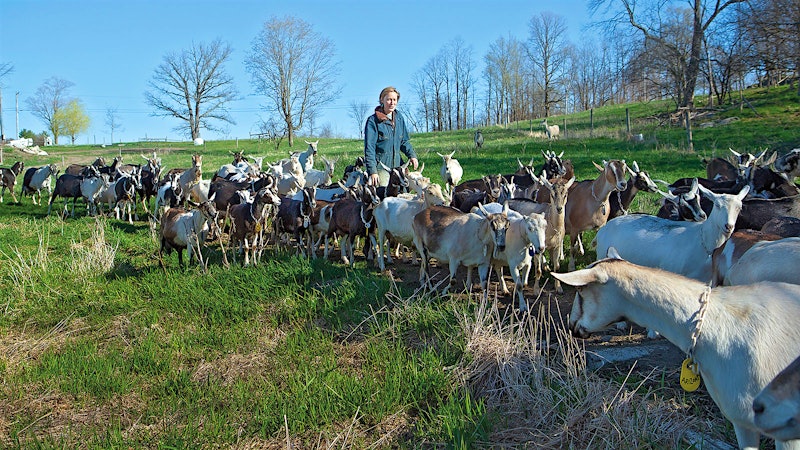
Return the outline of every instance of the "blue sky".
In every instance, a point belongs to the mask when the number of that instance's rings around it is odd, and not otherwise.
[[[534,1],[504,0],[483,1],[469,0],[318,1],[314,0],[217,1],[151,0],[1,0],[0,5],[0,62],[13,64],[15,70],[2,80],[2,113],[5,136],[16,135],[15,93],[19,92],[19,129],[46,130],[45,124],[28,113],[25,101],[47,79],[54,76],[74,82],[70,94],[82,101],[92,121],[91,130],[77,138],[77,143],[110,143],[111,136],[104,120],[108,107],[117,108],[122,130],[115,131],[114,141],[134,141],[144,137],[166,137],[177,140],[186,138],[173,130],[178,120],[154,116],[143,95],[156,67],[167,53],[188,49],[194,42],[208,43],[218,37],[232,45],[233,55],[225,69],[234,79],[242,99],[229,105],[237,125],[229,125],[226,133],[203,132],[204,139],[245,138],[257,128],[263,97],[256,96],[243,62],[263,24],[273,17],[293,16],[308,22],[314,30],[334,42],[340,64],[343,89],[340,97],[325,107],[316,127],[329,123],[335,134],[354,138],[358,132],[346,109],[353,100],[374,103],[381,88],[394,84],[402,94],[400,106],[415,99],[410,85],[413,74],[450,41],[459,36],[473,49],[479,77],[483,58],[490,44],[499,38],[511,36],[523,40],[528,39],[530,19],[546,10],[566,18],[571,41],[586,39],[589,18],[585,0]]]

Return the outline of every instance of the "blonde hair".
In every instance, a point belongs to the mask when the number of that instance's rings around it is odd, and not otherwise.
[[[382,90],[379,96],[379,103],[382,104],[383,102],[383,98],[389,93],[393,92],[397,94],[398,102],[400,98],[400,94],[395,87],[391,86],[388,86]]]

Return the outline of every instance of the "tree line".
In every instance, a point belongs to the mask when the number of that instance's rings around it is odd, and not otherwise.
[[[797,82],[800,62],[800,3],[796,0],[643,0],[587,0],[595,21],[583,34],[587,37],[579,43],[570,42],[565,18],[546,12],[530,18],[527,37],[499,37],[482,57],[483,68],[480,73],[474,49],[461,38],[454,38],[438,51],[414,74],[411,84],[416,98],[406,115],[418,131],[440,131],[501,124],[587,110],[605,105],[659,99],[673,99],[676,110],[693,110],[697,93],[707,94],[711,105],[734,101],[733,92],[751,83],[768,86]],[[335,44],[297,17],[273,18],[266,22],[252,42],[245,63],[254,91],[265,98],[264,116],[258,119],[259,136],[288,140],[290,147],[300,129],[313,130],[322,106],[337,98],[341,90]],[[204,130],[216,130],[220,124],[234,123],[227,106],[240,95],[225,68],[232,51],[230,45],[219,39],[165,55],[155,70],[144,96],[154,115],[179,119],[176,130],[194,139]],[[27,102],[31,111],[47,125],[57,144],[59,134],[72,137],[88,129],[89,123],[80,101],[67,95],[71,82],[54,77],[46,81]],[[347,112],[360,134],[373,106],[353,100]],[[105,124],[113,131],[121,126],[115,109],[108,108]]]

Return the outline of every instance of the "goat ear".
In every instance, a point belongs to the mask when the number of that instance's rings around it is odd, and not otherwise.
[[[776,161],[778,154],[777,156],[777,152],[773,152],[772,156],[766,161],[762,164],[765,166],[768,166],[772,164]]]
[[[383,163],[384,162],[379,161],[379,166],[383,169],[388,172],[391,172],[391,168],[390,168]]]
[[[737,195],[738,200],[743,200],[749,192],[750,190],[750,185],[745,185],[742,189]]]
[[[198,206],[199,208],[199,204],[194,202],[190,200],[187,200],[187,203],[193,207],[197,208]]]
[[[215,200],[217,193],[218,192],[214,192],[208,199],[209,202],[213,202]]]
[[[612,246],[610,246],[607,250],[606,258],[617,259],[623,259],[619,254],[616,248]]]
[[[563,149],[562,151],[558,156],[558,158],[562,158],[564,153]]]
[[[578,287],[586,286],[592,283],[597,283],[604,284],[608,279],[607,274],[595,265],[591,267],[571,272],[565,273],[551,273],[552,276],[565,284]]]

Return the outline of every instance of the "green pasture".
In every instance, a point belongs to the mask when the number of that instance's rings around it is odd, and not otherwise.
[[[0,448],[467,448],[500,446],[520,448],[691,448],[681,432],[692,429],[735,443],[732,430],[706,396],[675,395],[669,380],[631,378],[607,379],[586,371],[581,345],[560,327],[561,319],[535,307],[530,315],[504,316],[473,294],[442,297],[413,291],[359,258],[353,270],[334,258],[309,260],[275,250],[268,251],[258,267],[223,266],[219,243],[207,244],[208,272],[179,266],[174,254],[159,265],[157,239],[148,223],[88,217],[79,201],[75,218],[60,218],[61,198],[47,217],[47,202],[35,207],[27,197],[14,204],[8,192],[0,209],[0,422]],[[485,148],[476,151],[472,142],[473,130],[415,134],[411,138],[428,177],[439,183],[440,153],[454,152],[469,179],[492,173],[512,173],[520,161],[541,166],[542,151],[551,150],[573,161],[578,180],[596,177],[592,162],[615,159],[634,161],[653,178],[667,181],[705,174],[703,160],[736,152],[787,151],[800,145],[800,103],[792,90],[783,87],[745,92],[750,105],[726,105],[696,120],[693,131],[694,151],[687,150],[685,129],[668,119],[674,104],[654,102],[595,109],[593,129],[588,112],[548,120],[563,127],[561,139],[546,141],[536,121],[484,128]],[[3,155],[6,168],[19,158],[28,168],[45,164],[91,163],[96,157],[122,154],[125,162],[144,162],[140,156],[158,152],[166,169],[190,166],[192,153],[203,154],[203,178],[208,178],[237,151],[274,161],[307,147],[301,137],[293,147],[255,140],[210,142],[198,147],[186,142],[128,143],[122,146],[65,146],[46,148],[48,156],[31,156],[6,148]],[[360,140],[320,139],[319,155],[337,159],[337,175],[364,150]],[[654,213],[659,196],[639,193],[631,210]],[[627,140],[626,107],[631,120],[631,133],[644,135],[643,143]],[[704,128],[699,124],[735,117],[729,124]],[[578,265],[595,260],[591,248]],[[545,291],[538,305],[550,301]]]

